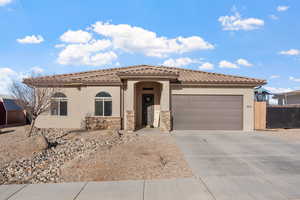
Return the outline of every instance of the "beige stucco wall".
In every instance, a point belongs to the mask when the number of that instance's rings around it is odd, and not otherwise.
[[[42,128],[81,128],[84,120],[87,115],[94,116],[95,108],[94,109],[95,101],[95,97],[98,92],[104,91],[110,93],[112,97],[112,116],[116,117],[120,117],[120,86],[92,86],[88,87],[75,88],[77,87],[62,88],[58,90],[62,92],[67,96],[68,102],[68,116],[51,116],[50,111],[38,117],[36,124],[37,127]]]
[[[121,107],[123,106],[121,103],[121,88],[118,86],[92,86],[88,87],[84,87],[78,88],[74,87],[66,88],[62,88],[59,90],[66,95],[68,99],[68,116],[51,116],[49,112],[43,114],[37,119],[36,126],[40,128],[82,128],[84,118],[88,115],[93,116],[94,114],[94,98],[97,93],[102,91],[109,92],[112,96],[113,101],[112,110],[112,116],[117,117],[121,117]],[[254,127],[254,114],[253,109],[254,105],[253,96],[253,88],[215,88],[193,87],[179,87],[174,85],[170,85],[168,80],[156,80],[155,82],[160,85],[161,92],[160,97],[157,94],[157,99],[155,100],[156,108],[162,111],[166,111],[170,110],[170,94],[193,94],[224,95],[243,95],[243,127],[245,131],[252,131]],[[127,86],[124,90],[124,112],[136,110],[136,102],[141,105],[141,100],[136,97],[138,90],[138,97],[141,93],[141,89],[136,90],[136,84],[142,82],[139,80],[127,81]],[[124,122],[126,122],[126,115],[124,115]],[[124,127],[126,130],[126,123],[123,123]],[[158,103],[159,97],[160,98],[159,105]],[[143,85],[147,87],[149,86]]]
[[[171,94],[190,94],[194,95],[198,94],[205,95],[242,95],[243,97],[243,130],[246,131],[253,131],[254,129],[254,95],[253,88],[215,88],[193,87],[183,87],[171,86]]]
[[[160,102],[159,109],[162,111],[169,111],[170,109],[170,84],[169,80],[153,79],[149,80],[141,79],[136,79],[134,80],[128,80],[127,83],[127,87],[124,88],[124,112],[128,111],[132,111],[136,112],[137,110],[137,106],[136,108],[137,103],[139,104],[142,102],[137,102],[138,99],[136,98],[137,92],[137,86],[141,84],[145,84],[150,82],[158,84],[160,84],[161,89],[160,94]],[[125,123],[127,119],[127,115],[124,115],[123,125],[124,129],[126,129],[127,124]],[[141,117],[138,113],[136,119],[139,124],[141,119]]]

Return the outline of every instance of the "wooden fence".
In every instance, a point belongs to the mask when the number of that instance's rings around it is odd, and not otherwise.
[[[266,117],[267,109],[266,102],[254,102],[254,117],[255,115],[254,126],[255,130],[262,130],[266,129],[266,124],[267,115]]]

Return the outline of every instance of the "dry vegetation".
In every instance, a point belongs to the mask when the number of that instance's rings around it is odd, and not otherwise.
[[[28,138],[25,132],[25,129],[29,127],[22,126],[17,127],[7,128],[1,130],[0,137],[0,168],[7,163],[18,159],[30,157],[32,156],[34,152],[36,152],[41,151],[28,145],[30,138]]]
[[[192,177],[192,172],[185,161],[182,154],[176,145],[173,138],[168,135],[154,134],[148,133],[150,134],[141,135],[135,138],[134,140],[127,143],[115,146],[108,146],[99,149],[94,153],[82,159],[75,159],[67,163],[62,167],[62,175],[65,181],[102,181],[125,180],[152,179]]]
[[[42,150],[28,142],[33,140],[25,135],[25,127],[15,127],[2,130],[2,134],[0,134],[0,173],[2,167],[2,176],[6,178],[5,184],[16,183],[37,183],[60,182],[89,181],[135,180],[140,179],[163,179],[168,178],[191,177],[192,173],[176,144],[174,138],[167,134],[162,134],[148,133],[136,136],[134,134],[121,136],[111,131],[72,132],[66,135],[57,137],[57,133],[47,138],[52,141],[58,140],[58,144],[46,150]],[[16,170],[19,173],[15,174]]]

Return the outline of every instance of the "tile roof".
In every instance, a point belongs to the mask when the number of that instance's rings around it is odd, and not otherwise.
[[[161,78],[166,77],[171,77],[176,78],[179,83],[186,84],[202,84],[213,85],[217,84],[232,85],[249,85],[254,86],[266,84],[266,80],[244,77],[213,73],[196,70],[192,70],[188,69],[171,67],[161,66],[139,65],[134,66],[116,68],[97,70],[84,72],[74,73],[40,77],[34,78],[24,79],[24,83],[35,86],[67,85],[100,85],[104,84],[109,85],[118,84],[122,84],[122,78],[129,76],[143,77],[148,76]]]
[[[180,71],[165,67],[149,66],[141,66],[139,67],[126,70],[121,70],[116,73],[119,76],[125,76],[129,75],[138,76],[174,76],[178,77],[179,76],[179,72]]]

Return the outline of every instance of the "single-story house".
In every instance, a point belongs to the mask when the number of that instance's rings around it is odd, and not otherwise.
[[[273,99],[277,99],[278,103],[278,105],[298,105],[296,104],[300,105],[300,90],[296,90],[294,91],[283,93],[275,94],[273,97]]]
[[[17,104],[15,99],[11,97],[5,96],[0,96],[0,126],[15,125],[22,124],[26,124],[26,115],[24,110],[19,106]]]
[[[46,76],[37,78],[25,79],[24,83],[36,87],[57,87],[60,91],[53,95],[53,101],[50,111],[37,118],[36,126],[40,128],[81,128],[85,126],[92,128],[96,127],[122,129],[133,131],[145,127],[159,127],[162,131],[179,130],[238,130],[251,131],[254,127],[254,87],[265,84],[265,80],[213,73],[187,69],[161,66],[138,65],[133,66],[50,76]]]

